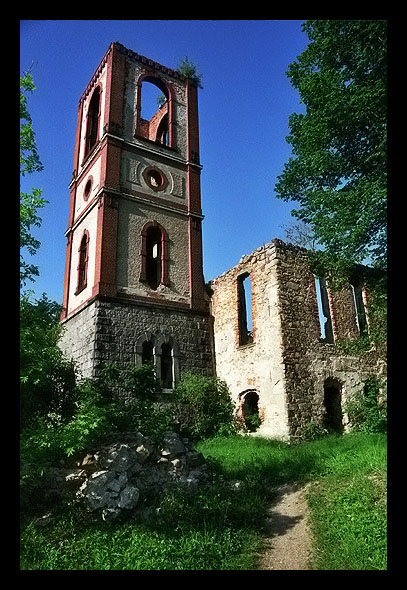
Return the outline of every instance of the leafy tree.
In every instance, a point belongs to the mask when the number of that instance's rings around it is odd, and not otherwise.
[[[312,230],[311,226],[300,220],[300,221],[287,224],[280,227],[284,230],[285,235],[285,239],[290,243],[297,246],[308,249],[312,252],[315,252],[317,248],[317,242],[314,234]]]
[[[22,427],[40,416],[52,413],[59,417],[68,415],[72,410],[72,391],[75,385],[75,372],[72,363],[66,360],[57,345],[61,330],[59,322],[59,317],[61,306],[57,303],[48,299],[44,292],[40,299],[34,302],[30,300],[30,293],[25,293],[20,299],[20,395]]]
[[[36,144],[34,131],[32,125],[32,120],[27,105],[27,93],[33,92],[35,88],[32,75],[29,71],[20,78],[20,174],[22,176],[43,170],[43,166],[40,160]],[[31,226],[41,226],[41,219],[38,214],[38,209],[42,208],[47,202],[45,199],[41,198],[42,190],[33,188],[31,193],[20,192],[20,249],[26,248],[30,255],[34,255],[40,246],[40,242],[31,234]],[[34,281],[34,276],[38,276],[38,267],[33,264],[29,264],[20,253],[20,285],[24,286],[28,280]]]
[[[290,157],[277,181],[276,188],[277,197],[287,201],[296,201],[300,205],[293,215],[311,226],[316,238],[326,253],[349,263],[369,262],[381,268],[386,267],[386,56],[387,22],[382,20],[309,20],[302,26],[311,42],[303,53],[290,65],[287,74],[306,107],[305,114],[292,114],[289,119],[290,133],[286,141],[292,145],[293,157]]]

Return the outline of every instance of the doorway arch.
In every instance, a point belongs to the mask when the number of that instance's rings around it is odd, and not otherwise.
[[[341,434],[343,431],[342,394],[342,384],[339,380],[332,378],[327,378],[324,383],[323,393],[324,413],[324,419],[323,423],[324,427],[329,432]]]
[[[249,432],[255,432],[259,427],[261,422],[259,412],[259,396],[256,390],[247,390],[239,394],[239,404],[240,414],[242,421]]]

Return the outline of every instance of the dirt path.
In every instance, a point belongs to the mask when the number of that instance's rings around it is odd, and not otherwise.
[[[286,484],[275,488],[277,496],[273,504],[270,508],[266,524],[266,532],[267,538],[265,552],[261,557],[258,570],[309,570],[308,563],[312,548],[311,537],[308,524],[308,508],[305,495],[308,486],[299,486],[295,484]]]

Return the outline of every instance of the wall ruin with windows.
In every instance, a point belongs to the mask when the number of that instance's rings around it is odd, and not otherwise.
[[[343,410],[344,401],[352,394],[363,389],[364,382],[372,375],[383,375],[386,363],[373,348],[362,357],[346,355],[334,344],[339,340],[355,340],[360,338],[360,329],[361,301],[365,307],[368,302],[367,293],[361,289],[355,296],[355,289],[350,285],[334,290],[325,277],[315,277],[311,270],[306,250],[275,240],[241,259],[240,263],[213,281],[212,313],[214,318],[214,337],[217,375],[228,383],[239,415],[244,422],[245,399],[249,391],[257,394],[258,413],[261,423],[259,431],[266,435],[287,438],[298,436],[302,428],[312,421],[337,431],[347,427],[347,417]],[[251,277],[252,331],[251,339],[242,340],[242,277]],[[322,296],[318,295],[318,288],[322,289]],[[366,316],[368,326],[368,309]]]
[[[208,314],[199,313],[156,306],[152,303],[148,306],[105,300],[93,300],[71,317],[70,328],[60,340],[60,346],[67,356],[76,359],[82,377],[97,377],[100,371],[106,364],[113,363],[122,371],[147,363],[152,363],[164,389],[172,389],[177,383],[183,371],[198,371],[205,375],[213,375],[213,359],[211,341],[211,321]]]

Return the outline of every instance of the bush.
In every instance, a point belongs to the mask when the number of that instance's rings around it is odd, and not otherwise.
[[[149,399],[156,397],[157,394],[161,392],[161,387],[159,379],[157,378],[154,365],[148,363],[137,367],[134,367],[127,372],[126,387],[127,392],[131,394],[134,398],[141,399]]]
[[[48,411],[39,412],[26,423],[21,434],[21,488],[24,495],[29,494],[50,465],[59,460],[74,457],[96,443],[107,433],[129,431],[142,431],[146,436],[159,437],[173,426],[171,414],[162,408],[157,401],[159,386],[153,366],[144,365],[133,369],[124,374],[120,373],[114,365],[107,365],[98,379],[84,379],[70,390],[70,412],[63,414]],[[134,401],[127,404],[113,395],[113,385],[123,384],[127,385],[127,390],[135,397]]]
[[[300,434],[301,439],[305,441],[313,441],[318,440],[327,435],[328,433],[327,429],[313,421],[310,421],[302,427]]]
[[[175,410],[180,430],[195,440],[199,440],[218,435],[226,435],[236,433],[239,427],[238,423],[234,415],[234,410],[229,391],[225,382],[221,380],[200,375],[189,372],[184,374],[175,391]]]
[[[387,407],[386,400],[380,400],[382,388],[380,383],[376,378],[372,377],[365,384],[364,389],[356,394],[344,404],[344,408],[348,415],[351,428],[353,431],[357,431],[375,433],[383,433],[387,432]]]

